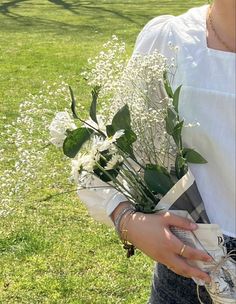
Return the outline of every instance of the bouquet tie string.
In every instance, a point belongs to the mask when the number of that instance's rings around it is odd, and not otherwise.
[[[211,273],[213,276],[222,268],[226,278],[227,278],[227,283],[232,285],[232,287],[235,287],[234,284],[230,278],[229,270],[225,269],[224,268],[224,264],[229,260],[234,257],[236,257],[236,250],[231,250],[231,251],[221,258],[219,262],[215,264],[211,272]],[[206,303],[202,302],[200,295],[200,291],[199,289],[200,285],[198,283],[197,285],[197,293],[198,299],[200,304],[204,304]],[[206,289],[209,294],[210,294],[210,292],[208,286],[205,286]],[[214,302],[212,303],[214,304]],[[215,304],[217,304],[216,302]]]

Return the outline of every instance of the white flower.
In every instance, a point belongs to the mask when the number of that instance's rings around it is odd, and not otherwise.
[[[111,146],[112,143],[106,138],[106,139],[101,138],[103,137],[97,136],[93,136],[92,141],[91,148],[91,152],[96,153],[102,152],[108,150]]]
[[[85,121],[84,127],[90,127],[96,130],[100,130],[105,133],[106,129],[106,127],[104,121],[104,117],[101,115],[97,115],[97,118],[98,124],[91,119],[91,118]]]
[[[61,147],[63,146],[63,143],[66,137],[66,130],[71,130],[76,129],[76,126],[70,116],[67,112],[58,112],[49,127],[50,134],[51,138],[50,140],[55,146],[60,148]]]
[[[84,186],[88,184],[91,179],[95,165],[97,160],[97,156],[92,153],[90,154],[78,154],[76,159],[73,159],[71,163],[71,169],[72,167],[71,174],[71,179],[77,184],[81,186]]]
[[[74,165],[76,166],[78,171],[80,172],[82,171],[93,172],[94,168],[100,157],[100,156],[97,150],[96,149],[92,149],[91,148],[90,153],[82,154],[78,153],[77,158],[72,161],[74,161]]]
[[[95,148],[100,152],[102,152],[110,149],[113,143],[112,141],[106,138],[105,140],[99,142]]]
[[[94,153],[90,153],[92,154],[87,154],[82,156],[82,157],[78,159],[78,161],[82,169],[88,172],[93,172],[93,170],[95,166],[97,161],[96,156],[96,154]]]
[[[122,163],[124,159],[123,158],[122,156],[118,155],[113,155],[110,161],[108,161],[108,162],[104,169],[107,170],[111,170],[117,166],[118,165]]]
[[[122,129],[117,131],[116,132],[112,137],[111,141],[114,142],[118,139],[124,135],[125,131],[125,130]]]
[[[101,137],[95,136],[93,141],[93,145],[92,145],[97,151],[101,152],[112,149],[114,146],[113,144],[122,136],[123,136],[125,131],[123,130],[119,130],[112,136],[104,139]]]

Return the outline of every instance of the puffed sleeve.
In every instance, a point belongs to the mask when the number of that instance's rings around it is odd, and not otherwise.
[[[89,189],[78,190],[78,195],[81,200],[86,206],[91,216],[96,220],[103,223],[108,225],[112,225],[112,220],[111,222],[110,216],[117,206],[122,202],[127,201],[126,197],[123,194],[112,188],[108,187],[106,183],[102,182],[99,178],[95,177],[92,182]]]
[[[90,185],[90,189],[86,189],[80,190],[78,192],[79,197],[86,206],[90,213],[93,218],[110,226],[112,223],[110,216],[117,206],[122,202],[127,200],[125,196],[114,189],[110,188],[98,178],[95,178],[92,185]],[[134,50],[134,56],[136,53],[143,54],[148,54],[152,52],[156,49],[164,55],[169,55],[167,54],[168,48],[168,42],[171,37],[170,28],[167,22],[174,17],[167,15],[158,17],[157,17],[150,21],[143,29],[138,36]]]
[[[134,50],[133,55],[137,54],[149,54],[156,50],[161,53],[167,57],[172,53],[169,47],[170,40],[173,44],[172,21],[175,16],[168,15],[164,15],[156,17],[150,21],[145,25],[143,29],[138,36],[136,42]]]

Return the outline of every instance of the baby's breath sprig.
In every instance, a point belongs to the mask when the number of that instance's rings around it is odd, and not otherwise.
[[[69,171],[69,162],[65,163],[65,159],[56,151],[52,149],[49,140],[49,133],[48,129],[54,115],[58,111],[67,109],[69,112],[70,101],[70,97],[68,93],[68,86],[60,76],[58,81],[50,84],[45,81],[42,83],[42,87],[38,94],[29,94],[26,100],[20,103],[17,117],[11,122],[4,124],[1,133],[0,141],[1,145],[0,166],[1,173],[0,176],[0,215],[6,215],[18,206],[42,197],[43,192],[47,189],[49,184],[51,189],[63,188],[58,185],[59,179],[68,185],[68,183],[62,178],[64,170],[67,166]],[[55,168],[51,171],[47,168]]]

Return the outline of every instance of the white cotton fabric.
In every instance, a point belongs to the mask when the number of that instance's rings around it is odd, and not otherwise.
[[[236,237],[236,225],[235,218],[236,214],[235,201],[235,85],[235,72],[236,54],[232,53],[214,50],[207,47],[206,36],[206,18],[208,5],[192,9],[179,17],[167,16],[158,17],[149,22],[139,36],[136,46],[136,52],[149,53],[156,49],[160,50],[165,56],[174,57],[173,53],[167,44],[177,45],[179,49],[177,56],[177,70],[173,82],[174,88],[182,84],[179,106],[180,115],[185,121],[186,126],[191,123],[192,127],[185,127],[183,135],[183,142],[188,147],[194,148],[206,158],[209,163],[202,165],[189,165],[195,178],[207,212],[211,222],[219,224],[225,234]]]
[[[169,58],[176,57],[177,69],[172,84],[174,88],[182,84],[179,106],[180,115],[185,121],[186,126],[183,133],[183,141],[185,146],[195,148],[209,163],[201,165],[189,165],[196,180],[199,190],[204,202],[208,216],[211,222],[220,225],[224,233],[230,236],[236,237],[236,231],[235,182],[235,74],[236,54],[208,48],[206,40],[206,18],[208,5],[200,7],[191,9],[184,14],[176,17],[168,15],[154,18],[144,28],[138,37],[134,53],[149,54],[155,50],[159,51]],[[98,220],[108,223],[108,217],[117,206],[125,197],[110,189],[109,194],[104,193],[101,202],[97,195],[89,195],[89,190],[83,190],[86,194],[86,198],[79,194],[89,208],[93,210],[93,214]],[[170,43],[179,47],[177,54],[169,48]],[[100,205],[98,214],[96,217],[96,208]]]

